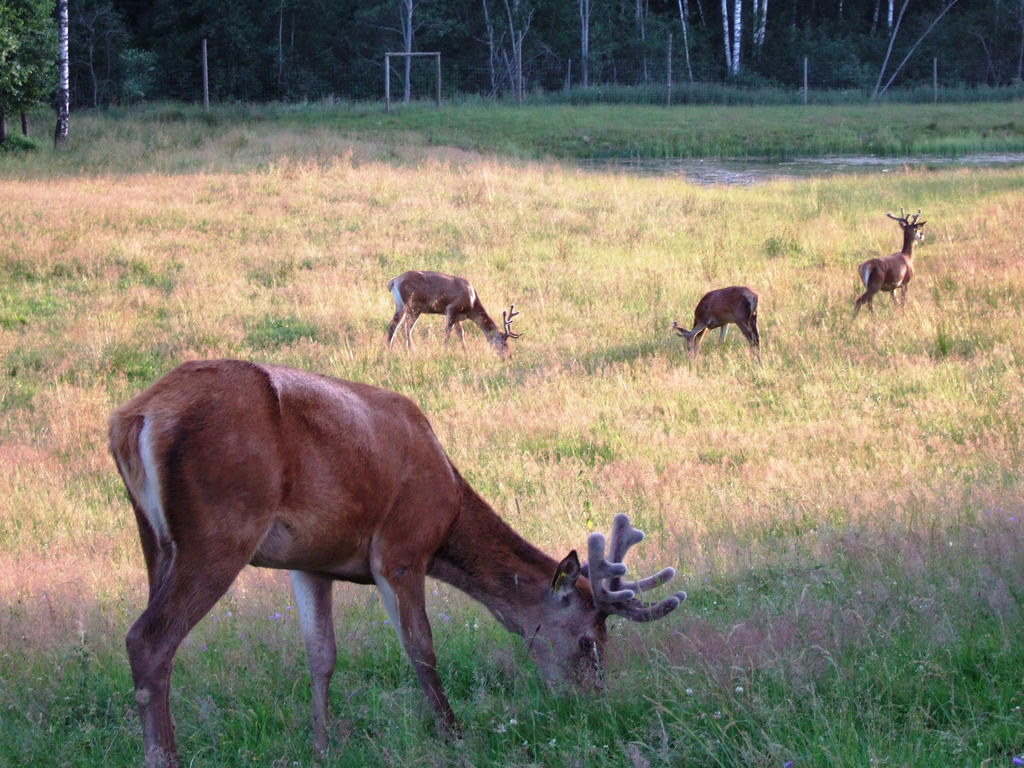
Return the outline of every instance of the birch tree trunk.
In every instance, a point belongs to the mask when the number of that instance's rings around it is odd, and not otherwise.
[[[759,54],[764,44],[766,32],[766,25],[768,9],[768,0],[754,0],[753,14],[755,26],[753,41],[756,51]]]
[[[497,91],[497,81],[495,61],[496,54],[496,50],[494,34],[494,28],[490,20],[487,0],[482,0],[483,13],[485,29],[487,37],[488,61],[488,69],[490,80],[490,97],[496,96]]]
[[[401,0],[401,30],[403,41],[403,51],[408,54],[412,52],[414,31],[413,26],[413,15],[415,0]],[[411,56],[404,56],[404,72],[403,103],[409,103],[411,94]]]
[[[66,141],[68,133],[69,111],[69,78],[68,33],[69,26],[68,13],[68,0],[58,0],[59,24],[59,77],[57,103],[57,120],[54,137],[55,146],[59,147]]]
[[[884,86],[879,91],[876,83],[876,88],[875,95],[885,92],[914,53],[925,38],[949,10],[956,4],[957,0],[948,0],[936,17],[909,49],[907,53],[894,70],[892,74]],[[893,39],[895,38],[896,31],[894,28]],[[892,46],[892,42],[890,42],[890,51]],[[903,8],[906,9],[906,1]],[[900,17],[902,20],[902,9]],[[880,81],[882,72],[878,80]]]
[[[643,81],[645,85],[648,83],[649,77],[646,50],[646,9],[647,0],[636,0],[635,9],[635,14],[641,43],[642,59],[642,69]]]
[[[688,77],[690,84],[694,81],[690,58],[688,42],[688,27],[689,5],[689,0],[677,0],[682,28],[684,47],[684,53]]]
[[[517,103],[521,105],[523,98],[522,46],[532,20],[532,10],[524,12],[520,0],[505,0],[504,4],[508,21],[512,51],[512,59],[510,63],[506,56],[506,64],[510,72],[516,97]]]
[[[733,8],[733,37],[732,54],[731,75],[737,75],[740,70],[740,62],[741,58],[740,53],[742,37],[742,0],[735,0]]]
[[[728,6],[728,0],[721,0],[722,21],[723,29],[723,40],[726,66],[727,74],[731,74],[732,56],[731,47],[730,24],[730,18]]]
[[[591,9],[591,0],[578,0],[580,23],[581,55],[582,77],[582,85],[585,89],[589,87],[589,32]]]

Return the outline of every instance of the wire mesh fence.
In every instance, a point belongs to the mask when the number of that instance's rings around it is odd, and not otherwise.
[[[466,99],[514,100],[518,76],[522,78],[522,92],[527,101],[672,103],[741,101],[809,103],[873,97],[894,72],[881,70],[880,64],[830,57],[827,52],[753,64],[731,76],[723,66],[688,61],[684,54],[668,47],[664,53],[632,59],[599,59],[582,66],[579,60],[543,53],[522,62],[522,70],[500,59],[476,67],[448,60],[441,51],[440,90],[443,101]],[[211,102],[313,101],[327,99],[384,102],[387,81],[391,84],[392,100],[402,100],[406,94],[404,62],[393,58],[385,81],[385,51],[376,59],[363,59],[340,66],[332,62],[264,56],[223,56],[212,50],[206,74]],[[204,77],[202,59],[197,50],[159,67],[154,57],[141,51],[129,51],[106,73],[80,64],[72,68],[71,95],[73,105],[84,107],[168,100],[202,104]],[[957,101],[1023,97],[1024,87],[1020,84],[994,89],[967,75],[962,65],[935,57],[921,57],[895,74],[892,89],[900,100]],[[432,58],[411,60],[408,93],[411,99],[436,99],[438,71]]]

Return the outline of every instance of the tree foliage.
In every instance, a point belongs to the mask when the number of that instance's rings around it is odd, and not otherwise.
[[[52,18],[53,4],[51,0],[0,0],[0,117],[28,109],[45,100],[56,84],[57,37],[56,26]]]
[[[584,71],[592,87],[664,82],[670,35],[675,81],[692,76],[695,81],[800,87],[806,58],[813,87],[871,91],[882,74],[889,80],[896,62],[903,62],[892,85],[931,84],[933,61],[937,59],[940,83],[949,86],[1005,86],[1020,82],[1024,60],[1024,0],[973,0],[950,5],[949,0],[910,0],[894,40],[890,4],[898,11],[904,0],[685,0],[602,0],[587,3],[587,68],[582,67],[580,5],[559,0],[273,0],[72,0],[72,86],[74,102],[89,105],[141,99],[201,100],[201,40],[207,39],[211,97],[217,100],[297,100],[327,96],[358,99],[380,97],[384,51],[442,51],[443,84],[448,92],[513,95],[520,53],[526,91],[580,87]],[[413,93],[432,93],[432,69],[412,65]],[[529,10],[529,24],[506,8]],[[40,0],[18,0],[19,4],[36,6]],[[892,62],[883,74],[887,51]]]

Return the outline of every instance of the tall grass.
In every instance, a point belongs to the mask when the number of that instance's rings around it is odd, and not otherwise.
[[[485,103],[452,106],[398,105],[387,115],[378,104],[322,102],[311,104],[228,105],[205,111],[198,107],[169,104],[80,114],[74,121],[69,151],[55,152],[43,141],[36,152],[0,154],[0,172],[37,178],[57,174],[242,171],[286,157],[326,163],[349,151],[355,160],[417,163],[424,147],[456,160],[465,153],[494,153],[526,160],[597,158],[790,158],[856,154],[887,156],[936,155],[949,157],[982,152],[1024,152],[1024,128],[1019,101],[986,102],[982,107],[957,104],[874,104],[844,103],[799,107],[771,104],[754,106],[682,105],[672,107],[619,104],[555,104],[524,107]],[[36,114],[30,127],[33,135],[49,136],[52,119]]]
[[[375,139],[351,139],[324,126],[301,132],[288,119],[238,129],[176,121],[107,135],[110,118],[100,117],[50,170],[37,155],[0,164],[0,468],[0,765],[137,764],[142,747],[122,638],[145,602],[145,576],[132,517],[104,443],[106,413],[183,359],[229,355],[290,364],[404,391],[422,406],[458,467],[511,524],[551,554],[563,554],[623,510],[650,536],[635,554],[634,570],[674,564],[691,599],[658,625],[614,625],[607,694],[592,698],[546,689],[523,651],[480,607],[440,584],[429,596],[442,677],[467,734],[460,746],[436,738],[411,671],[371,590],[338,587],[339,668],[332,686],[333,750],[323,759],[310,750],[308,677],[287,585],[281,574],[249,569],[187,640],[178,655],[172,703],[184,760],[191,765],[863,765],[1009,764],[1024,751],[1022,401],[1020,306],[1024,291],[1022,170],[922,171],[704,189],[670,178],[635,178]],[[413,351],[383,349],[392,308],[385,282],[406,268],[434,268],[466,275],[492,310],[513,300],[522,312],[514,359],[502,363],[472,328],[465,351],[441,344],[440,321],[420,320]],[[897,249],[900,231],[883,214],[900,206],[923,209],[928,225],[904,312],[880,300],[874,314],[851,319],[858,261]],[[735,330],[691,359],[671,331],[707,289],[735,282],[759,291],[763,361],[758,365]]]

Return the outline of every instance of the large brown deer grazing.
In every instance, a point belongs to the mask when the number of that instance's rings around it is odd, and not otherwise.
[[[335,580],[375,585],[442,731],[457,731],[456,720],[441,685],[425,603],[425,577],[443,580],[484,604],[504,627],[524,638],[545,679],[597,684],[610,614],[641,623],[666,616],[687,596],[682,591],[653,604],[641,601],[637,594],[672,579],[671,567],[638,582],[623,582],[625,552],[642,537],[623,514],[615,517],[606,556],[604,535],[592,533],[588,540],[589,563],[582,565],[574,549],[559,563],[517,535],[465,481],[445,453],[424,414],[406,397],[386,390],[293,369],[234,360],[185,362],[110,415],[110,447],[134,510],[149,580],[148,606],[127,633],[126,644],[142,726],[147,767],[180,765],[168,701],[174,653],[185,636],[222,596],[246,564],[289,570],[311,674],[314,744],[322,751],[328,746],[328,685],[337,659],[330,593]]]
[[[757,327],[757,317],[758,295],[749,288],[740,286],[732,286],[707,292],[699,301],[694,312],[693,328],[689,330],[680,326],[673,320],[673,329],[681,336],[685,338],[691,354],[695,354],[706,330],[710,329],[721,328],[720,341],[725,339],[728,324],[736,324],[747,339],[753,349],[759,350],[759,335]]]
[[[891,292],[894,307],[905,306],[907,288],[914,274],[912,259],[914,244],[924,238],[922,229],[927,222],[919,220],[921,210],[909,218],[901,207],[899,218],[890,212],[885,215],[898,222],[903,232],[903,245],[901,251],[882,258],[872,258],[859,265],[858,272],[866,291],[856,300],[854,314],[855,318],[862,305],[866,303],[873,315],[873,297],[880,291]],[[896,293],[898,289],[901,295],[899,303]]]
[[[390,347],[396,332],[403,323],[407,347],[411,347],[411,335],[413,327],[421,314],[444,314],[446,319],[444,338],[446,345],[453,329],[464,348],[465,344],[461,321],[468,318],[479,327],[500,356],[505,357],[509,356],[508,339],[522,336],[511,331],[511,323],[518,314],[512,305],[508,312],[502,312],[503,328],[499,329],[484,308],[473,286],[463,278],[430,271],[407,271],[387,283],[396,305],[395,313],[389,325],[387,342]]]

